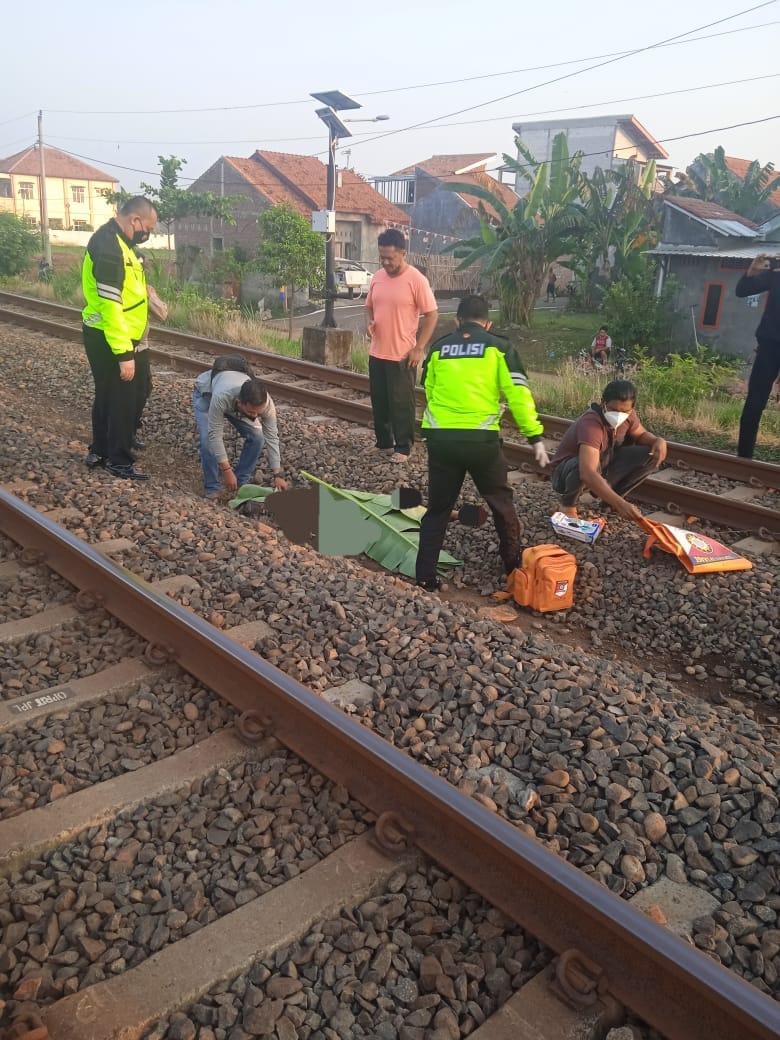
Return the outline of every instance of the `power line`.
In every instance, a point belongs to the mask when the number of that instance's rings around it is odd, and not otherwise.
[[[537,111],[514,116],[503,116],[472,120],[460,121],[452,123],[435,123],[428,129],[479,124],[487,122],[514,121],[525,119],[534,116],[553,114],[621,104],[641,100],[647,100],[727,86],[739,85],[779,77],[780,73],[772,73],[749,78],[702,85],[694,87],[610,100]]]
[[[739,123],[690,132],[680,135],[658,139],[658,143],[672,143],[678,141],[760,124],[780,119],[780,113]],[[60,149],[66,154],[89,162],[155,177],[159,176],[159,171],[150,171],[118,164],[111,161],[88,156],[65,149]],[[294,186],[301,187],[310,187],[319,186],[321,182],[306,182],[300,181]],[[603,154],[603,149],[589,153],[580,153],[582,158]],[[179,180],[185,180],[193,182],[202,178],[194,178],[179,175]],[[616,151],[626,150],[636,147],[633,145],[619,146]],[[535,164],[536,168],[543,164],[540,162]]]
[[[0,122],[0,126],[6,125],[35,115],[35,110],[22,115],[11,118]]]
[[[355,143],[355,147],[437,122],[443,119],[447,119],[497,103],[580,75],[584,73],[611,65],[623,60],[654,49],[697,32],[726,22],[773,4],[776,0],[764,0],[761,3],[733,14],[649,45],[644,46],[575,71],[570,72],[505,95],[416,123],[407,127],[378,134]]]
[[[24,137],[16,139],[1,146],[0,145],[0,149],[4,150],[15,146],[22,143],[30,141],[31,135],[27,133]]]
[[[449,123],[433,123],[429,129],[471,125],[493,122],[506,122],[523,119],[535,116],[567,112],[614,105],[640,100],[647,100],[729,86],[740,85],[780,77],[780,73],[771,73],[752,77],[708,84],[649,94],[536,111],[517,115],[507,115],[471,120],[465,120]],[[260,142],[255,138],[199,141],[139,140],[112,138],[87,138],[49,134],[48,140],[71,141],[80,141],[103,144],[178,146],[250,144],[260,149],[264,144],[312,141],[321,141],[323,135],[266,139]],[[365,136],[370,136],[370,131],[362,134],[356,134],[349,140],[356,140]]]
[[[636,51],[619,51],[571,59],[535,66],[476,75],[455,80],[438,81],[365,91],[355,91],[362,96],[375,96],[406,91],[432,88],[551,69],[582,62],[610,58],[618,59],[637,53]],[[243,111],[264,108],[281,107],[311,103],[311,98],[305,98],[243,105],[230,105],[200,108],[187,108],[156,110],[68,110],[46,109],[52,114],[91,115],[152,115]],[[653,46],[660,47],[678,46],[773,26],[780,23],[777,20],[687,39],[675,37]],[[739,14],[745,14],[771,4],[775,0],[769,0]],[[716,25],[730,19],[726,18],[709,24]]]
[[[617,51],[540,65],[443,81],[439,81],[370,91],[355,91],[364,97],[410,90],[453,85],[535,71],[540,71],[605,58],[625,56],[633,52],[627,51]],[[742,27],[682,40],[675,40],[659,45],[659,47],[674,47],[754,30],[780,24],[778,20]]]

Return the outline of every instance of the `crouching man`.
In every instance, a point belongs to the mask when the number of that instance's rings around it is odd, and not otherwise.
[[[627,520],[638,520],[642,514],[635,506],[625,500],[625,496],[663,463],[667,453],[666,441],[646,430],[635,412],[636,388],[629,380],[615,380],[606,386],[600,403],[593,403],[588,411],[578,418],[566,432],[552,461],[552,489],[559,496],[561,511],[573,518],[578,517],[577,504],[582,491],[587,489]]]
[[[275,406],[262,381],[243,372],[226,370],[217,372],[210,370],[197,377],[193,395],[194,412],[199,434],[201,462],[206,498],[216,499],[222,488],[233,493],[241,485],[251,482],[265,446],[274,486],[277,490],[286,490],[288,486],[281,469],[280,448]],[[231,464],[224,444],[224,423],[226,419],[243,440],[243,446],[237,463]]]

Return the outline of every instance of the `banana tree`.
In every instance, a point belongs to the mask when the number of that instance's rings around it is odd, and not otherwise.
[[[780,185],[780,175],[776,175],[773,163],[761,165],[758,160],[751,161],[742,177],[729,167],[723,146],[719,146],[711,153],[703,153],[696,157],[676,183],[669,187],[666,197],[675,196],[694,197],[717,203],[742,216],[759,222],[769,216],[774,209],[770,202],[770,196]]]
[[[578,183],[579,207],[581,211],[580,232],[574,252],[583,285],[588,285],[597,273],[608,287],[615,276],[623,273],[632,253],[653,244],[652,208],[650,202],[656,177],[656,168],[653,160],[642,170],[633,160],[623,166],[607,171],[597,167],[591,175],[580,172]]]
[[[476,198],[481,232],[479,236],[452,244],[446,250],[462,257],[459,270],[480,262],[485,275],[494,284],[499,300],[501,322],[508,324],[530,325],[534,307],[550,265],[564,253],[580,217],[576,206],[580,153],[570,157],[565,133],[554,138],[550,163],[538,163],[518,137],[516,143],[524,163],[504,154],[505,168],[513,170],[528,181],[530,186],[526,195],[510,210],[498,194],[483,186],[444,183],[445,189]]]

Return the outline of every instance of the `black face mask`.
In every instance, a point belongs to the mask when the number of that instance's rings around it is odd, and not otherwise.
[[[142,231],[134,231],[131,239],[133,245],[139,245],[144,243],[148,241],[150,237],[150,232],[141,230]]]

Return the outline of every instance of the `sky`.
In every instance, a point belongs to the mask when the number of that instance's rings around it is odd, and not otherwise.
[[[249,156],[256,148],[326,156],[327,134],[308,92],[337,89],[363,103],[355,118],[389,115],[387,122],[352,124],[353,138],[341,142],[338,162],[368,177],[386,174],[437,153],[515,153],[512,121],[632,113],[667,150],[675,167],[683,168],[697,155],[723,144],[727,155],[780,164],[780,0],[691,0],[675,5],[628,4],[623,0],[602,0],[596,5],[570,0],[534,5],[505,0],[482,7],[473,0],[411,0],[277,4],[246,0],[138,0],[133,4],[88,6],[41,0],[32,8],[13,3],[3,16],[0,158],[22,150],[37,138],[37,111],[42,109],[45,141],[112,173],[131,192],[143,181],[156,183],[158,154],[186,158],[181,184],[196,178],[222,155]],[[654,46],[673,37],[681,38],[670,46]]]

